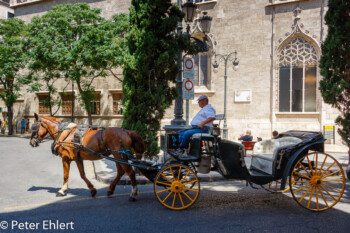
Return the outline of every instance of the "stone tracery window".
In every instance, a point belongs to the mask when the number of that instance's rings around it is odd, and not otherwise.
[[[204,86],[210,89],[210,70],[209,68],[211,64],[211,59],[207,58],[209,57],[208,53],[200,53],[192,58],[194,58],[194,85],[197,86]]]
[[[278,58],[279,60],[279,112],[316,112],[316,86],[317,58],[317,53],[315,49],[307,40],[300,38],[295,38],[288,43],[284,48],[280,50]]]

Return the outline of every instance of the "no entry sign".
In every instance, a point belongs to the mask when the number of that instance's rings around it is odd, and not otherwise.
[[[194,99],[194,86],[192,81],[188,79],[185,79],[183,83],[183,99]]]
[[[194,60],[191,58],[184,58],[183,65],[184,63],[184,79],[188,79],[193,80],[194,76]]]

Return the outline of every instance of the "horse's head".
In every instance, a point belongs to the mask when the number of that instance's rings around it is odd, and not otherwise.
[[[39,143],[45,138],[47,134],[51,134],[50,135],[53,139],[56,133],[57,135],[57,129],[55,128],[59,122],[55,121],[52,122],[57,123],[53,126],[50,125],[50,120],[43,117],[39,117],[39,115],[35,113],[34,112],[35,122],[32,126],[31,129],[30,145],[33,147],[35,147],[39,146]]]

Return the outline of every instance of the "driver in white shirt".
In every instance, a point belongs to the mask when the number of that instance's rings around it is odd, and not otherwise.
[[[191,126],[193,126],[189,129],[181,130],[179,132],[179,149],[175,152],[179,153],[183,153],[185,149],[187,149],[189,144],[190,138],[193,134],[198,133],[208,133],[209,129],[213,127],[213,122],[215,119],[216,112],[214,108],[209,104],[208,103],[209,101],[207,96],[205,95],[201,95],[197,100],[200,107],[202,108],[191,121]]]

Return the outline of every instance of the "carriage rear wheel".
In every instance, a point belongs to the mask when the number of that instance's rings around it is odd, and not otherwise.
[[[307,209],[314,211],[324,211],[334,206],[339,201],[343,194],[345,187],[345,177],[343,169],[337,160],[330,155],[318,152],[314,152],[303,156],[293,167],[289,181],[291,191],[294,199],[302,206]]]
[[[281,184],[282,179],[278,179],[280,180],[272,181],[270,183],[263,185],[261,185],[261,187],[268,191],[272,193],[282,193],[288,191],[290,189],[289,180],[287,180],[287,185],[285,189],[283,190],[281,190],[279,189]]]
[[[161,204],[170,209],[177,210],[182,210],[187,208],[194,204],[198,197],[200,192],[200,185],[197,177],[195,173],[189,167],[179,164],[175,164],[162,168],[157,175],[155,179],[154,186],[154,191],[157,198]]]

